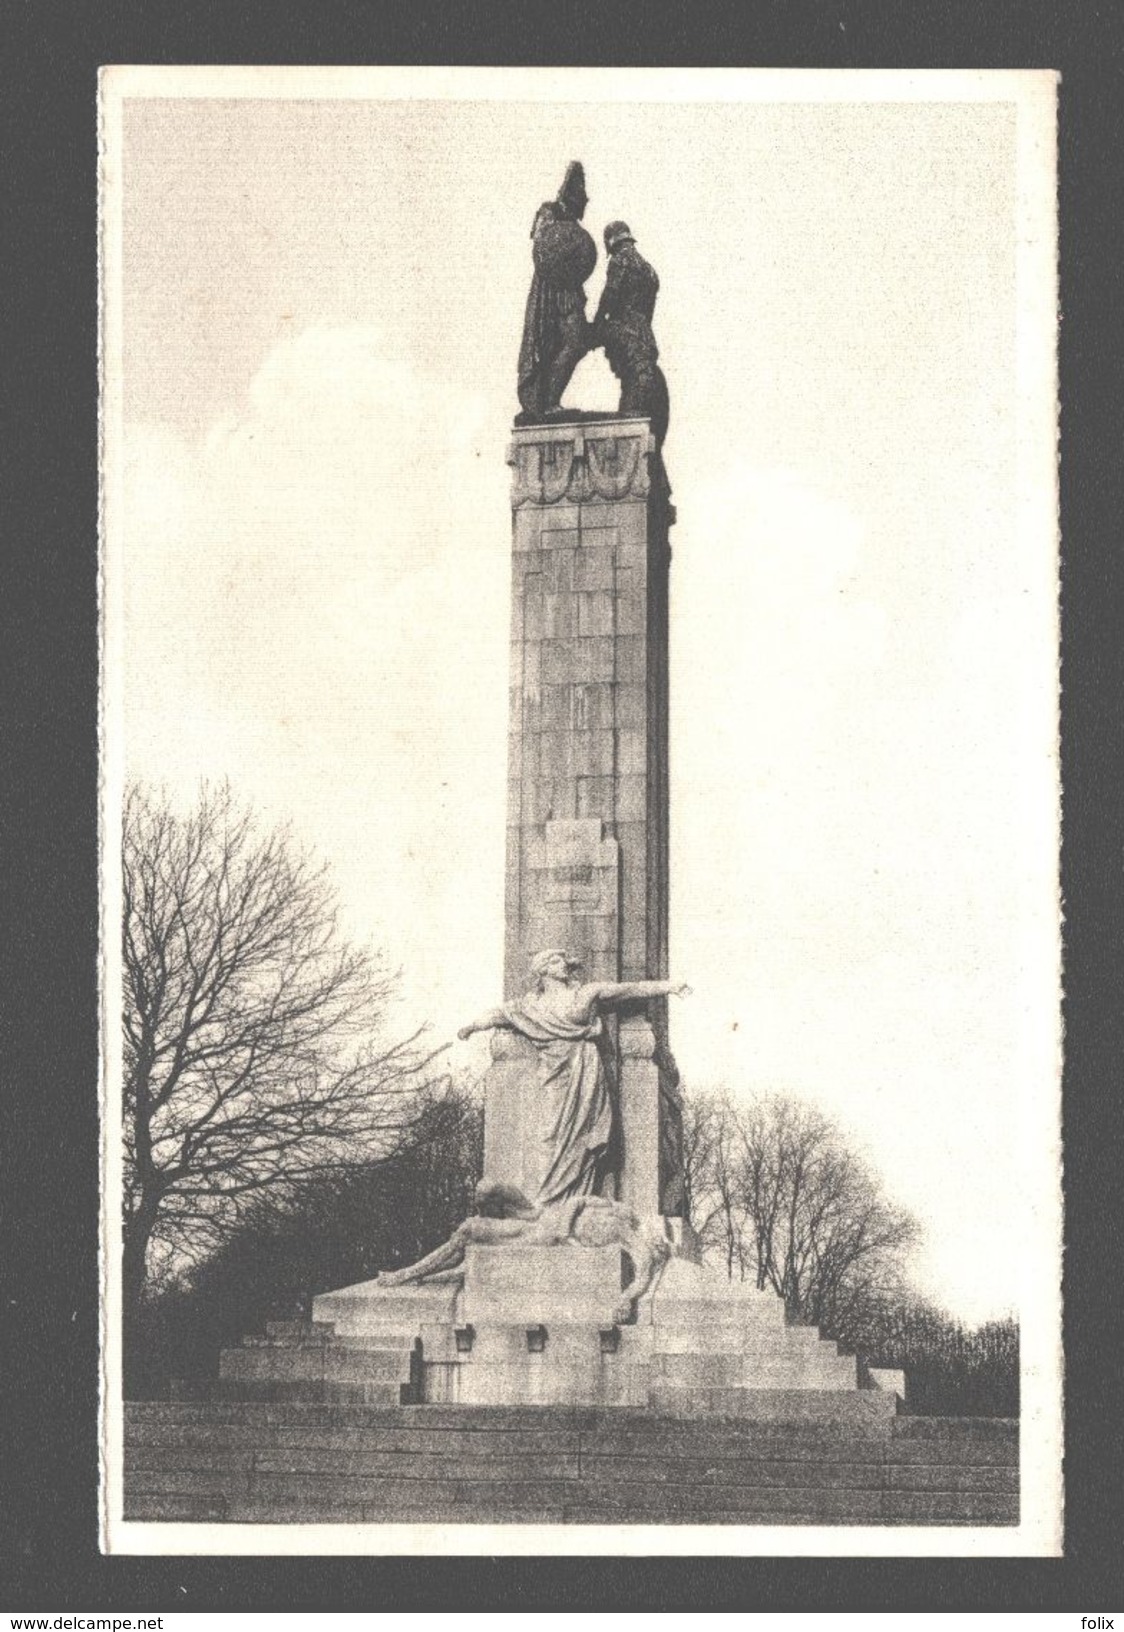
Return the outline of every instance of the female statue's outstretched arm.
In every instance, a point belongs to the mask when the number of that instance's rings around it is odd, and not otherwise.
[[[590,984],[587,988],[592,998],[600,1003],[613,1004],[642,999],[669,995],[686,996],[691,994],[691,988],[686,984],[660,980],[617,983],[611,982],[599,982]]]
[[[475,1020],[459,1029],[457,1035],[460,1040],[464,1040],[475,1033],[488,1030],[504,1027],[510,1028],[510,1022],[503,1009],[498,1007],[487,1011]]]

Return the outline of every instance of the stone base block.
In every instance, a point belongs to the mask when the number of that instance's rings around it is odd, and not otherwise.
[[[902,1402],[905,1402],[907,1386],[905,1370],[899,1369],[867,1366],[866,1370],[870,1388],[889,1392]]]
[[[427,1285],[422,1287],[386,1287],[376,1279],[320,1295],[313,1300],[314,1322],[332,1323],[338,1338],[382,1337],[393,1332],[408,1334],[411,1341],[419,1334],[422,1324],[452,1323],[456,1319],[459,1282]]]
[[[411,1386],[407,1382],[312,1379],[294,1381],[260,1376],[252,1378],[221,1377],[211,1385],[214,1400],[220,1402],[279,1404],[303,1404],[399,1406],[405,1393],[412,1396]]]
[[[702,1322],[734,1327],[756,1325],[778,1328],[785,1325],[784,1303],[771,1289],[761,1290],[748,1283],[733,1281],[711,1268],[676,1256],[665,1268],[651,1301],[661,1324],[684,1324],[696,1327]]]
[[[396,1357],[421,1343],[407,1398],[475,1405],[603,1405],[662,1408],[675,1415],[766,1416],[785,1412],[789,1397],[830,1396],[819,1406],[805,1403],[800,1415],[830,1410],[832,1400],[858,1390],[857,1364],[811,1328],[786,1325],[784,1305],[774,1293],[736,1282],[679,1256],[668,1261],[653,1291],[640,1300],[630,1321],[618,1324],[621,1292],[631,1270],[620,1248],[512,1243],[468,1248],[462,1274],[443,1283],[391,1288],[376,1280],[324,1295],[314,1300],[316,1347],[276,1347],[276,1359],[257,1362],[243,1350],[224,1372],[225,1382],[317,1383],[335,1388],[390,1382]],[[894,1391],[868,1391],[858,1409],[892,1416],[898,1400]],[[277,1344],[291,1345],[292,1333],[277,1331]],[[325,1340],[326,1321],[336,1328],[330,1344]],[[375,1350],[387,1351],[385,1361],[373,1360]]]
[[[597,1365],[605,1354],[626,1356],[630,1362],[648,1364],[652,1356],[652,1331],[650,1327],[616,1327],[586,1323],[550,1321],[524,1321],[517,1324],[475,1324],[454,1328],[423,1327],[422,1335],[425,1363],[456,1362],[474,1366],[521,1363],[530,1352],[535,1359],[575,1367]]]
[[[623,1283],[623,1260],[619,1247],[590,1248],[571,1244],[544,1247],[524,1246],[517,1242],[507,1247],[470,1247],[466,1256],[462,1319],[479,1327],[485,1324],[524,1326],[585,1324],[594,1331],[600,1326],[612,1324]]]
[[[645,1407],[648,1402],[648,1378],[646,1368],[618,1362],[615,1356],[597,1354],[582,1362],[569,1361],[556,1355],[526,1353],[508,1362],[478,1361],[469,1364],[441,1363],[424,1365],[424,1385],[427,1402],[486,1407],[516,1401],[529,1406],[595,1405],[617,1407]]]
[[[419,1398],[421,1386],[421,1347],[414,1335],[394,1332],[340,1341],[331,1326],[321,1322],[270,1322],[264,1336],[247,1338],[240,1348],[224,1350],[220,1356],[219,1378],[212,1386],[216,1398],[229,1400],[395,1403]]]

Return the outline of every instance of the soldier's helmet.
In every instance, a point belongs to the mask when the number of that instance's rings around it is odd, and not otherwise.
[[[634,244],[635,240],[627,223],[620,221],[614,221],[607,225],[604,231],[604,240],[607,251],[611,254],[614,249],[626,243]]]

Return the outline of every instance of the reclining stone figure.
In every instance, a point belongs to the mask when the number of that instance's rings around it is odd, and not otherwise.
[[[510,1242],[538,1246],[621,1247],[631,1261],[634,1277],[622,1291],[613,1316],[615,1323],[630,1321],[636,1301],[652,1288],[673,1250],[659,1219],[646,1222],[624,1204],[602,1197],[581,1194],[542,1207],[533,1203],[515,1186],[494,1180],[482,1180],[475,1189],[476,1213],[464,1221],[446,1242],[412,1266],[377,1276],[379,1287],[419,1285],[429,1281],[454,1279],[469,1245],[500,1247]]]

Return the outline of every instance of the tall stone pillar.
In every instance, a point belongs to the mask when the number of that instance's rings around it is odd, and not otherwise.
[[[525,990],[531,955],[547,947],[564,947],[582,957],[587,978],[619,981],[668,978],[668,530],[672,512],[648,420],[611,417],[515,428],[509,458],[512,468],[513,553],[506,884],[505,992]],[[643,1213],[681,1213],[680,1104],[668,1045],[666,999],[626,1007],[607,1027],[605,1056],[617,1098],[619,1139],[608,1188]],[[535,1190],[536,1162],[533,1049],[516,1035],[495,1032],[486,1094],[485,1172]]]

